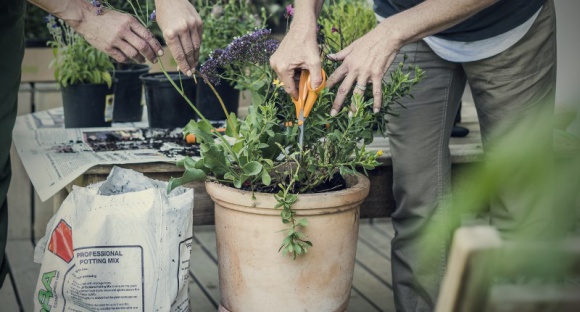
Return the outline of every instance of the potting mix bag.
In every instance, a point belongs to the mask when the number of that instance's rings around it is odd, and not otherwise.
[[[46,235],[39,242],[35,250],[35,262],[42,263],[35,293],[35,311],[189,311],[188,277],[192,235],[193,189],[177,188],[170,193],[166,193],[167,183],[150,179],[135,171],[114,167],[106,181],[86,187],[75,187],[62,204],[47,226]]]

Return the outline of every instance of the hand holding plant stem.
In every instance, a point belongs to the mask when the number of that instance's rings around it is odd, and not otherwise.
[[[53,0],[31,0],[31,2],[39,6],[48,12],[54,13],[57,18],[62,20],[84,38],[89,44],[113,57],[116,61],[126,62],[132,59],[138,62],[144,62],[146,58],[153,62],[157,54],[161,49],[161,45],[153,36],[150,31],[130,15],[104,8],[101,2],[96,0],[89,2],[82,0],[57,1]]]
[[[192,76],[198,63],[199,57],[199,53],[203,31],[203,24],[200,16],[191,3],[187,0],[155,0],[157,22],[163,32],[163,36],[174,58],[177,62],[179,70],[188,76]]]

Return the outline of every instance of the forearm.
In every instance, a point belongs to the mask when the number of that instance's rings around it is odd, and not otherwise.
[[[496,2],[498,0],[427,0],[418,5],[386,19],[377,27],[390,38],[399,41],[400,47],[428,36],[440,32],[461,22]]]
[[[292,21],[291,28],[296,27],[305,27],[314,31],[316,31],[316,21],[322,9],[322,5],[324,4],[324,0],[295,0],[294,4],[295,6],[294,11],[294,15]]]
[[[73,28],[84,20],[85,14],[96,14],[96,9],[88,2],[84,0],[26,0],[29,2],[37,6],[51,14],[63,20],[73,27]]]

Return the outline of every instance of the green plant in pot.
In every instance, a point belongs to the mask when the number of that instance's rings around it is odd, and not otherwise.
[[[69,128],[80,127],[105,127],[111,125],[114,106],[114,88],[111,73],[114,67],[108,56],[90,45],[85,39],[62,21],[50,15],[47,18],[47,26],[53,38],[48,44],[53,50],[54,58],[50,64],[54,71],[55,79],[61,87],[65,120],[65,127]]]
[[[210,54],[217,49],[223,49],[235,38],[249,33],[258,28],[263,27],[266,19],[265,14],[265,10],[261,10],[259,15],[256,9],[252,5],[250,1],[244,0],[196,0],[196,8],[203,18],[204,25],[204,29],[202,41],[200,49],[200,63],[202,64],[210,58]],[[226,116],[222,109],[216,96],[209,86],[202,80],[198,83],[196,99],[195,103],[197,107],[204,116],[210,120],[224,120]],[[228,112],[237,112],[239,104],[239,98],[240,90],[245,90],[245,88],[234,81],[227,81],[224,83],[217,82],[213,86],[220,95],[225,105]],[[218,69],[222,74],[225,69]]]
[[[369,181],[361,172],[377,167],[381,151],[368,150],[366,146],[372,142],[375,128],[383,129],[391,112],[391,106],[397,99],[407,95],[423,74],[419,68],[405,68],[403,64],[391,74],[391,81],[383,85],[383,106],[379,115],[372,112],[373,99],[354,96],[334,118],[329,115],[336,90],[323,89],[304,124],[303,143],[299,144],[300,134],[294,104],[281,87],[268,63],[269,56],[277,47],[277,42],[269,38],[269,30],[259,30],[234,40],[225,49],[214,52],[201,73],[210,82],[217,74],[222,79],[230,79],[246,84],[258,98],[254,100],[246,119],[240,120],[231,112],[224,133],[215,130],[207,120],[191,121],[184,129],[185,135],[194,135],[200,144],[201,157],[186,158],[177,163],[185,168],[184,176],[170,180],[170,188],[192,181],[206,181],[206,190],[215,202],[215,221],[221,296],[221,311],[284,311],[288,310],[343,311],[347,306],[352,282],[358,227],[359,207],[369,192]],[[233,70],[220,73],[214,69],[224,64],[235,64],[254,73],[249,76]],[[331,72],[334,64],[324,56],[324,70]],[[325,45],[323,55],[333,50]],[[349,118],[350,106],[355,109]]]

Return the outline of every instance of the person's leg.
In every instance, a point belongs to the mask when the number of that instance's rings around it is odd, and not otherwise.
[[[451,136],[454,137],[464,137],[468,135],[470,130],[462,126],[456,125],[461,122],[461,112],[462,102],[460,101],[458,110],[456,116],[454,120],[454,124],[452,130]]]
[[[552,121],[555,98],[556,58],[556,27],[553,1],[546,2],[540,14],[527,34],[517,43],[507,50],[493,57],[479,61],[463,64],[472,91],[480,122],[481,132],[487,159],[494,160],[499,151],[494,145],[497,141],[512,135],[522,122],[526,123],[526,132],[517,145],[524,149],[526,140],[533,140],[524,158],[541,157],[542,164],[533,168],[522,168],[523,164],[510,167],[509,179],[494,182],[507,184],[492,197],[490,208],[491,223],[499,229],[505,239],[511,239],[521,235],[531,238],[548,238],[554,235],[558,227],[553,220],[559,215],[552,210],[550,189],[552,158]],[[532,183],[529,173],[538,173],[545,172],[544,180],[539,183]],[[531,135],[534,131],[545,125],[545,131]]]
[[[439,287],[446,265],[447,252],[450,236],[446,230],[450,224],[447,208],[442,210],[441,202],[447,197],[450,186],[450,161],[448,143],[458,107],[465,85],[465,77],[461,66],[440,59],[423,41],[403,47],[392,66],[396,66],[404,54],[408,55],[407,63],[418,66],[425,71],[426,78],[412,89],[413,98],[400,101],[406,108],[393,105],[399,116],[391,117],[388,126],[388,133],[392,155],[394,178],[393,192],[397,207],[391,218],[396,233],[392,243],[392,268],[395,303],[397,311],[433,311]],[[430,248],[426,250],[422,240],[426,236],[430,236]],[[427,233],[426,228],[435,224],[435,231]]]
[[[23,37],[24,31],[24,1],[20,0],[3,0],[0,4],[0,48],[0,101],[0,287],[2,286],[7,270],[5,260],[5,249],[7,237],[8,217],[6,196],[10,182],[11,173],[10,162],[10,153],[12,136],[12,132],[17,112],[17,99],[20,80],[21,65],[24,49]]]

